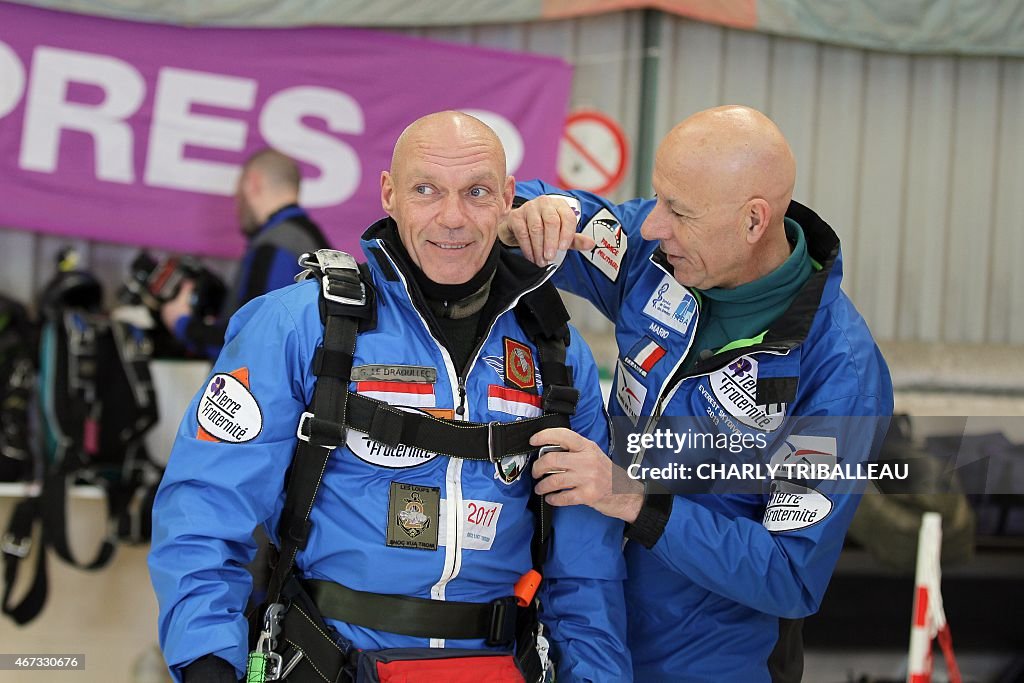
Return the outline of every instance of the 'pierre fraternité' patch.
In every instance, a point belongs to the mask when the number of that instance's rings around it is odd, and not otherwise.
[[[436,550],[438,546],[438,534],[440,499],[439,488],[422,486],[392,481],[390,487],[387,527],[387,546],[413,549]]]
[[[771,495],[763,520],[763,526],[770,532],[783,532],[804,530],[820,522],[830,515],[834,505],[829,498],[812,488],[802,486],[786,481],[776,480],[771,483]]]
[[[196,416],[198,423],[197,438],[206,441],[217,441],[231,443],[244,443],[254,439],[261,433],[263,421],[261,410],[255,398],[249,390],[249,378],[248,369],[243,367],[228,373],[217,373],[209,381],[198,403]]]

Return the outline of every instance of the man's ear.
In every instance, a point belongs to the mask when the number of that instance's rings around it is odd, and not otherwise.
[[[257,196],[262,193],[265,184],[263,176],[258,168],[252,168],[243,176],[242,185],[249,197]]]
[[[392,175],[386,170],[381,172],[380,181],[381,195],[381,203],[382,207],[387,214],[391,217],[394,203],[394,192],[395,190]]]
[[[503,207],[505,212],[511,211],[513,202],[515,197],[515,179],[513,175],[508,175],[505,180],[505,184],[502,195],[504,201],[504,205]]]
[[[750,244],[755,244],[765,235],[772,216],[771,208],[768,202],[762,198],[753,198],[744,207],[743,214],[743,218],[745,225],[745,235],[746,241]]]

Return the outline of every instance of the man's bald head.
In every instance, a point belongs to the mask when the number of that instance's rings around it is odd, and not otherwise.
[[[747,106],[723,106],[699,112],[674,127],[659,145],[651,180],[659,199],[640,230],[646,239],[659,240],[679,283],[700,289],[716,287],[732,288],[757,279],[781,264],[790,252],[783,221],[794,190],[796,168],[792,151],[778,127],[765,115]]]
[[[475,117],[461,112],[449,110],[434,113],[421,117],[405,128],[396,142],[391,161],[390,171],[392,175],[399,171],[403,161],[413,155],[434,153],[439,147],[467,147],[477,149],[482,154],[493,155],[493,160],[501,170],[506,168],[505,152],[500,140],[491,128]]]
[[[796,179],[796,163],[791,148],[776,124],[761,112],[745,106],[727,105],[698,112],[675,126],[666,137],[658,151],[659,160],[669,168],[699,169],[709,188],[709,200],[744,200],[757,197],[768,200],[779,226],[791,199]]]

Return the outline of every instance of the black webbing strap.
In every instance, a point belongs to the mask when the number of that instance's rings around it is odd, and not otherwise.
[[[45,533],[41,532],[39,537],[32,584],[19,604],[12,605],[11,600],[21,562],[27,558],[32,547],[33,528],[41,518],[41,497],[32,496],[20,501],[14,509],[6,532],[0,540],[0,553],[3,557],[4,569],[4,583],[2,601],[2,611],[20,625],[30,622],[40,613],[46,601],[48,590],[48,582]]]
[[[483,423],[443,420],[424,413],[412,413],[397,409],[384,402],[358,394],[351,394],[348,400],[348,409],[344,422],[317,418],[315,413],[303,421],[300,427],[301,438],[334,446],[342,446],[347,427],[365,433],[371,438],[392,447],[401,444],[455,458],[470,460],[495,461],[507,456],[525,454],[537,449],[528,442],[531,436],[542,429],[567,425],[554,414],[504,423]]]
[[[566,350],[570,337],[568,326],[569,315],[553,285],[547,283],[521,299],[515,310],[517,320],[538,350],[540,371],[544,387],[542,407],[545,413],[574,414],[579,397],[579,391],[573,385],[572,373],[566,364]]]
[[[570,339],[568,324],[570,317],[561,298],[550,281],[521,299],[515,310],[517,320],[538,351],[538,362],[544,387],[542,407],[546,417],[560,420],[559,424],[553,426],[569,427],[569,417],[575,413],[580,391],[574,387],[571,370],[566,364],[566,349]],[[531,555],[535,570],[540,572],[548,556],[552,533],[553,510],[544,497],[531,493],[528,506],[535,518],[535,529],[531,544]]]
[[[323,267],[322,272],[321,311],[324,322],[323,345],[314,369],[317,379],[308,412],[312,414],[337,416],[343,425],[347,414],[349,394],[348,387],[360,321],[372,316],[373,300],[358,270]],[[268,584],[268,599],[270,603],[279,602],[283,587],[292,570],[297,553],[305,547],[310,529],[309,519],[326,466],[334,446],[344,443],[343,430],[337,443],[327,443],[315,432],[310,439],[298,442],[289,477],[285,503],[279,523],[280,555]]]
[[[310,527],[309,518],[333,445],[325,444],[315,433],[309,441],[299,440],[292,466],[279,528],[281,548],[280,559],[272,574],[268,588],[269,602],[277,602],[285,580],[291,572],[298,551],[305,547]],[[314,415],[336,415],[343,420],[347,412],[348,384],[351,367],[350,362],[344,376],[318,375],[309,411]],[[358,318],[329,314],[325,323],[323,346],[328,352],[345,352],[351,357],[354,353],[358,327]]]
[[[482,639],[492,646],[511,645],[516,638],[516,602],[513,596],[501,598],[485,603],[432,600],[396,594],[380,594],[355,590],[330,581],[309,580],[302,582],[324,617],[375,630],[420,638],[457,639]]]
[[[80,569],[92,571],[105,567],[112,559],[116,550],[116,537],[113,533],[115,520],[127,506],[127,501],[119,500],[117,495],[105,486],[108,514],[108,535],[101,543],[93,559],[85,563],[78,561],[71,552],[67,536],[67,483],[68,473],[58,467],[56,471],[49,474],[44,478],[40,499],[42,519],[49,545],[63,560]]]

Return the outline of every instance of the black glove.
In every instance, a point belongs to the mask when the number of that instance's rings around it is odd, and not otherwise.
[[[193,662],[182,670],[183,683],[238,683],[234,667],[222,659],[211,654],[203,657]]]

